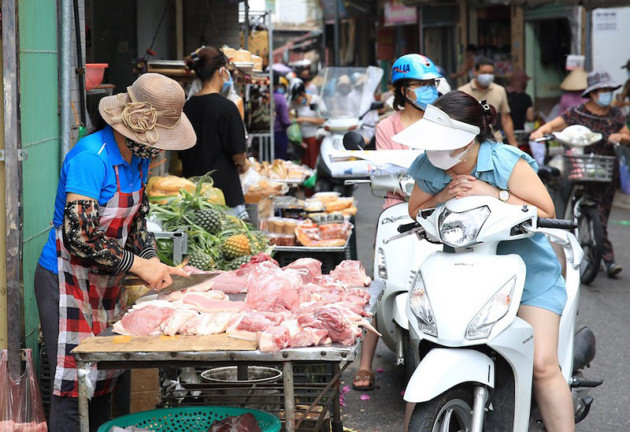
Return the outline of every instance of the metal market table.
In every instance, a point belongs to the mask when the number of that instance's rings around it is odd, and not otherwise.
[[[271,364],[282,366],[282,387],[284,402],[284,431],[295,432],[308,416],[309,412],[296,417],[294,367],[314,363],[331,365],[333,377],[326,383],[316,401],[311,404],[311,410],[324,395],[325,392],[332,392],[332,432],[339,432],[343,431],[339,393],[339,384],[342,373],[356,357],[360,340],[350,347],[337,344],[303,348],[289,348],[273,353],[265,353],[258,351],[256,342],[229,338],[226,334],[198,336],[98,336],[82,342],[73,350],[79,371],[85,368],[91,363],[98,363],[98,367],[104,369],[124,369],[170,367],[205,367],[219,363],[227,365],[244,365]],[[78,382],[80,427],[80,432],[89,432],[88,393],[86,382],[88,378],[87,374]],[[365,310],[371,313],[375,310],[378,296],[382,290],[382,285],[373,282],[369,289],[371,299]]]

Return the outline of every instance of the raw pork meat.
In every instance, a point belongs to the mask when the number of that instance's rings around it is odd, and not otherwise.
[[[303,313],[298,316],[298,323],[302,328],[309,327],[326,330],[332,341],[349,346],[354,344],[356,338],[361,336],[362,333],[358,326],[348,320],[344,314],[336,308],[324,307],[320,307],[309,313]]]
[[[249,275],[247,285],[247,293],[246,302],[248,310],[252,310],[278,312],[288,310],[292,311],[297,310],[300,306],[300,298],[298,290],[303,283],[300,274],[293,270],[287,270],[283,271],[279,269],[260,268],[252,271]]]
[[[178,307],[170,318],[161,323],[160,327],[164,335],[172,336],[178,333],[179,329],[183,327],[188,321],[194,318],[200,314],[197,311],[191,307],[189,308]]]
[[[372,280],[365,274],[365,269],[359,261],[351,260],[344,260],[332,271],[330,272],[330,276],[332,276],[351,286],[368,286]]]
[[[221,312],[217,313],[203,313],[187,321],[179,330],[179,334],[190,335],[204,335],[217,334],[225,332],[231,319],[233,314],[226,312]]]
[[[207,296],[208,293],[188,293],[183,297],[182,302],[193,306],[200,312],[204,312],[208,313],[215,312],[231,312],[235,313],[243,310],[245,306],[245,302],[241,301],[217,300],[212,296]]]
[[[260,352],[276,352],[289,346],[290,338],[289,329],[283,325],[270,327],[258,334],[258,344]]]
[[[172,302],[181,301],[188,293],[203,292],[204,297],[209,299],[222,300],[229,299],[224,291],[216,290],[196,291],[191,288],[185,290],[175,291],[163,297],[163,299]],[[162,299],[159,293],[157,298]]]
[[[328,331],[324,329],[319,329],[308,327],[299,329],[301,330],[290,338],[289,346],[294,348],[301,347],[315,346],[320,344],[328,335]]]
[[[142,335],[161,334],[160,325],[175,313],[175,309],[171,303],[159,299],[154,301],[149,301],[136,305],[123,316],[121,320],[114,324],[113,329],[114,332],[125,335]]]
[[[301,258],[284,267],[283,269],[290,269],[297,270],[300,274],[304,284],[309,283],[315,281],[316,278],[322,275],[321,269],[322,265],[321,261],[311,258]]]
[[[223,272],[218,276],[211,280],[211,285],[213,290],[218,290],[228,294],[245,293],[246,291],[247,275],[237,275],[235,271],[230,271],[228,272]]]
[[[207,432],[262,432],[253,414],[249,413],[246,413],[239,416],[228,417],[220,421],[215,421]]]
[[[235,273],[240,276],[249,274],[251,270],[259,264],[266,263],[265,265],[271,264],[276,267],[279,267],[279,263],[266,253],[260,252],[260,253],[252,257],[248,263],[242,265],[237,269]]]

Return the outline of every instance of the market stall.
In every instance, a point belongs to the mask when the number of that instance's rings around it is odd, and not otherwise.
[[[125,326],[130,330],[132,321],[122,318],[114,328],[120,335],[104,334],[84,341],[73,350],[79,371],[87,371],[94,362],[102,369],[114,368],[196,367],[204,370],[217,365],[241,368],[263,365],[275,367],[282,372],[282,382],[265,384],[247,385],[247,383],[186,385],[163,395],[162,406],[206,404],[211,397],[211,404],[234,404],[238,401],[241,406],[255,405],[278,414],[283,421],[286,431],[317,431],[330,411],[332,430],[341,432],[342,426],[339,393],[339,381],[341,374],[356,355],[361,332],[339,324],[319,325],[328,329],[328,339],[308,347],[301,337],[316,329],[307,327],[304,313],[310,306],[301,303],[298,321],[304,325],[298,333],[298,341],[293,340],[282,345],[269,345],[264,335],[268,330],[259,331],[257,339],[247,339],[236,325],[231,329],[238,332],[238,337],[228,329],[226,333],[185,335],[176,332],[171,335],[161,334],[133,335],[119,329]],[[344,286],[339,292],[339,281],[345,280],[354,284],[367,281],[363,273],[351,270],[360,268],[356,263],[339,266],[331,275],[317,275],[305,286],[328,283],[331,288],[320,295],[344,292],[355,299],[362,291],[361,314],[367,318],[374,310],[382,285],[375,283],[363,288]],[[88,418],[89,374],[79,373],[79,406],[82,432],[88,431]],[[305,367],[322,366],[324,371],[317,380],[312,375],[304,374]],[[259,392],[249,404],[247,400],[254,391],[265,391],[263,401]],[[314,261],[302,263],[301,278]],[[245,298],[245,304],[253,300],[254,292],[252,288]],[[319,307],[329,312],[336,307],[328,305]],[[285,268],[272,271],[295,272],[297,268],[289,269]],[[270,267],[263,262],[258,264],[258,270]],[[252,281],[260,277],[249,278],[247,286],[251,287]],[[283,300],[271,294],[272,302]],[[247,397],[234,399],[240,392]],[[125,315],[141,309],[142,306],[133,309]],[[187,391],[196,398],[185,397]],[[297,291],[302,298],[306,291]],[[287,346],[289,342],[300,346]],[[369,327],[367,321],[361,325]],[[331,278],[339,278],[335,283]]]

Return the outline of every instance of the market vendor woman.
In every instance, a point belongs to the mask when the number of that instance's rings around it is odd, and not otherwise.
[[[39,259],[35,275],[35,289],[44,341],[47,349],[50,368],[54,373],[54,392],[51,400],[49,426],[50,432],[79,430],[77,368],[71,350],[83,340],[101,333],[120,308],[121,278],[130,271],[145,281],[148,287],[159,290],[171,284],[171,274],[186,274],[181,270],[162,264],[156,256],[153,236],[147,231],[146,216],[149,209],[148,200],[144,191],[150,159],[164,149],[173,150],[187,149],[195,144],[196,136],[190,123],[182,111],[185,98],[184,91],[177,82],[158,74],[143,74],[124,93],[103,98],[99,105],[99,113],[107,124],[105,128],[80,140],[66,156],[61,171],[54,209],[53,229]],[[89,372],[95,391],[90,404],[90,430],[95,431],[110,415],[110,394],[121,371],[113,370],[97,370],[95,366]]]

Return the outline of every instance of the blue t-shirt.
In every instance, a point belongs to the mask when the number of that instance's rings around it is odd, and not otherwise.
[[[499,255],[517,254],[521,256],[527,269],[522,303],[543,293],[552,287],[558,280],[561,273],[561,267],[557,257],[546,237],[539,233],[530,238],[499,243],[497,251]],[[485,182],[501,189],[507,189],[509,178],[518,160],[522,158],[537,172],[539,166],[530,156],[515,147],[491,141],[485,141],[480,146],[477,163],[470,174]],[[451,177],[442,170],[432,165],[425,154],[420,154],[409,168],[409,173],[414,179],[418,187],[428,194],[435,195],[450,183]]]
[[[114,137],[113,130],[107,125],[104,129],[81,139],[65,157],[62,167],[55,202],[53,220],[53,227],[57,228],[62,225],[67,193],[73,193],[89,197],[98,200],[99,205],[104,205],[113,197],[117,190],[116,174],[114,167],[118,166],[120,185],[121,192],[131,193],[140,190],[147,178],[150,159],[141,159],[133,155],[130,164],[123,159]],[[52,272],[57,273],[56,230],[52,229],[38,262],[43,267]]]

